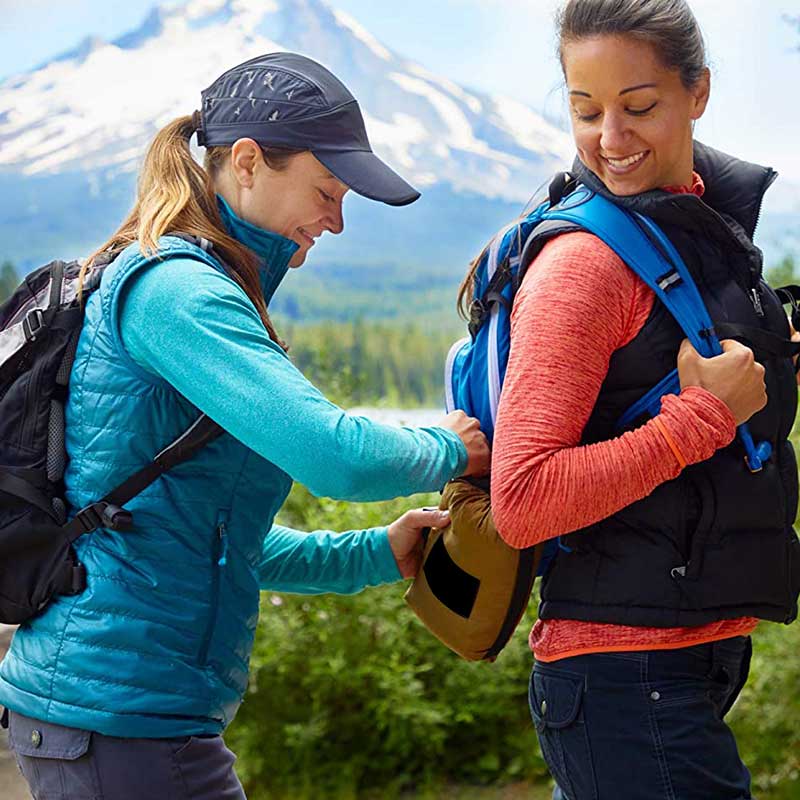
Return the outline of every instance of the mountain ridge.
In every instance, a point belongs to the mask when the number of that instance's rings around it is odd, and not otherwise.
[[[110,41],[91,36],[41,66],[0,82],[0,239],[6,256],[25,269],[54,256],[78,256],[90,251],[109,235],[133,204],[136,172],[147,143],[163,124],[198,107],[201,89],[234,63],[273,49],[301,51],[324,63],[348,85],[361,104],[371,141],[377,153],[423,191],[423,199],[408,209],[390,209],[354,196],[346,200],[347,236],[323,238],[315,249],[312,263],[391,263],[430,267],[437,272],[458,276],[481,243],[519,210],[548,176],[572,163],[573,146],[569,135],[520,102],[462,86],[404,57],[374,37],[362,24],[324,0],[190,0],[181,4],[154,6],[134,29]]]

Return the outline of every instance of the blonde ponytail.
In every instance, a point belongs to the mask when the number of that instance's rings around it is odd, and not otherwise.
[[[255,253],[228,234],[218,210],[214,188],[209,173],[194,160],[188,143],[195,129],[195,118],[191,115],[176,118],[159,131],[148,148],[139,177],[136,202],[130,214],[111,238],[89,257],[80,274],[81,285],[96,256],[107,251],[120,251],[137,240],[143,256],[157,255],[159,238],[167,234],[180,232],[207,239],[219,253],[230,270],[230,277],[238,283],[256,308],[271,339],[286,349],[271,322],[261,288],[258,259]],[[214,160],[217,164],[223,154],[231,148],[214,148],[216,155]]]

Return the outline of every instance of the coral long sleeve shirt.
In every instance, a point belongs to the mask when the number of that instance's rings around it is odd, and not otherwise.
[[[723,402],[700,387],[689,387],[664,399],[661,414],[642,426],[615,439],[581,446],[581,435],[595,404],[613,353],[634,339],[651,313],[655,295],[604,242],[588,233],[576,232],[559,236],[547,244],[528,270],[514,303],[511,325],[511,349],[497,418],[492,461],[492,507],[495,524],[503,538],[514,547],[526,547],[600,521],[652,492],[660,484],[677,476],[685,465],[704,461],[732,440],[736,431],[734,416]],[[568,620],[538,620],[529,639],[536,658],[544,662],[584,653],[677,648],[750,633],[758,622],[751,617],[693,627],[648,628]],[[701,195],[703,184],[697,175],[690,190]]]

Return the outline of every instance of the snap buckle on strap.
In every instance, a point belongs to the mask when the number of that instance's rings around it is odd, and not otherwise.
[[[35,308],[28,311],[22,322],[24,336],[28,342],[32,342],[36,340],[37,336],[47,327],[44,320],[43,310],[39,308]]]
[[[122,531],[131,530],[133,523],[133,517],[130,511],[112,504],[104,502],[99,502],[90,505],[79,511],[76,516],[86,533],[101,527]]]

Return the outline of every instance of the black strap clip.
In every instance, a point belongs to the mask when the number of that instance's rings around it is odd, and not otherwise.
[[[133,528],[133,517],[131,512],[112,504],[101,501],[92,504],[79,511],[76,517],[85,533],[101,528],[108,528],[119,531],[127,531]]]
[[[471,302],[469,309],[469,320],[468,327],[473,338],[477,333],[484,321],[488,312],[488,308],[482,299],[476,298]]]
[[[555,175],[548,187],[548,194],[549,204],[551,208],[556,207],[561,201],[566,196],[574,189],[577,181],[569,172],[560,172]]]
[[[485,303],[490,307],[495,304],[502,305],[509,314],[511,311],[511,304],[500,292],[494,291],[489,291],[485,297]]]
[[[28,311],[22,322],[24,336],[28,342],[33,342],[42,331],[46,329],[46,325],[42,309],[35,308]]]
[[[662,291],[666,292],[683,282],[682,278],[676,270],[671,270],[656,279],[656,283]]]

